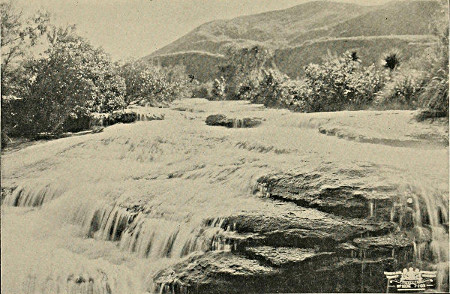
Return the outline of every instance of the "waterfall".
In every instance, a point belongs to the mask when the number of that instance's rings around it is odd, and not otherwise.
[[[403,194],[394,205],[391,216],[391,220],[397,221],[400,227],[408,231],[414,241],[414,260],[413,265],[423,270],[432,270],[437,271],[437,289],[441,290],[448,285],[449,240],[448,223],[448,217],[449,213],[448,208],[448,192],[443,191],[436,189],[432,189],[433,185],[429,184],[415,182],[402,188]]]
[[[73,219],[75,222],[83,225],[83,230],[86,236],[100,239],[108,241],[117,241],[120,248],[125,251],[137,253],[140,257],[153,259],[174,257],[177,258],[185,256],[193,252],[199,251],[220,250],[230,250],[230,245],[224,235],[227,230],[222,229],[220,221],[209,226],[204,226],[199,222],[193,222],[187,223],[151,217],[142,212],[128,210],[120,205],[108,205],[100,202],[95,210],[91,208],[90,212],[86,213],[86,210],[80,209]]]
[[[62,230],[64,236],[67,234],[82,237],[76,242],[98,244],[101,257],[106,247],[117,255],[122,256],[118,260],[136,257],[139,263],[153,265],[141,272],[148,274],[156,271],[155,264],[175,263],[184,257],[196,252],[216,251],[229,251],[235,249],[236,245],[230,239],[236,226],[232,224],[227,225],[224,218],[217,218],[208,223],[201,219],[188,221],[173,220],[152,216],[140,206],[125,207],[117,198],[113,204],[106,200],[112,195],[88,195],[78,190],[73,190],[63,193],[59,187],[48,184],[40,185],[21,185],[6,197],[1,210],[9,209],[11,213],[32,206],[42,206],[42,209],[35,210],[35,214],[25,214],[36,219],[23,221],[24,230],[29,230],[28,223],[32,223],[37,227],[52,231]],[[136,289],[143,287],[135,280],[146,280],[130,273],[126,266],[121,266],[119,270],[113,268],[109,263],[86,259],[68,250],[52,251],[53,242],[45,246],[40,240],[26,241],[19,242],[24,248],[16,248],[20,252],[31,250],[23,255],[31,265],[20,276],[21,285],[15,287],[24,293],[143,293]],[[7,226],[19,231],[5,232],[10,235],[16,233],[21,237],[37,235],[33,232],[22,232],[17,224]],[[44,251],[41,256],[52,256],[49,260],[41,262],[40,251]],[[32,252],[34,248],[29,248],[25,245],[32,242],[32,247],[39,247],[37,253]],[[152,288],[152,281],[146,281],[146,288]],[[70,244],[71,241],[64,241],[59,244]],[[96,191],[85,186],[85,190]],[[113,258],[115,263],[118,258]],[[21,206],[21,208],[9,206]]]
[[[46,202],[48,202],[60,196],[64,193],[65,189],[62,185],[52,181],[45,182],[39,181],[28,181],[30,182],[23,183],[13,190],[12,193],[8,193],[3,201],[3,204],[9,206],[34,207],[42,206]]]
[[[133,187],[134,180],[118,185],[108,179],[102,182],[91,176],[76,187],[72,182],[36,177],[35,179],[24,181],[5,197],[2,208],[16,213],[16,223],[5,225],[6,247],[2,257],[2,266],[13,269],[8,274],[14,277],[8,283],[16,283],[20,293],[143,293],[151,288],[152,274],[195,254],[201,254],[207,251],[238,251],[242,254],[248,240],[241,223],[232,223],[236,219],[232,216],[248,209],[259,209],[263,206],[253,206],[256,195],[238,199],[231,198],[232,209],[224,208],[225,197],[214,197],[225,193],[219,189],[213,197],[193,195],[185,199],[177,194],[185,188],[183,179],[167,179],[167,185],[161,185],[158,179],[144,182],[162,186],[146,190]],[[448,284],[446,279],[448,259],[448,193],[433,183],[426,183],[419,176],[416,181],[409,179],[398,181],[411,184],[401,188],[398,197],[385,203],[378,199],[370,199],[364,214],[374,221],[385,216],[393,222],[414,241],[414,259],[401,250],[388,251],[387,255],[410,262],[412,266],[425,270],[438,270],[438,289],[445,289]],[[270,190],[265,183],[253,186],[264,197],[262,204],[271,204]],[[368,249],[358,252],[356,248],[349,256],[366,260],[374,257]],[[157,289],[166,292],[175,291],[180,294],[187,289],[170,289],[174,285],[169,285]],[[211,204],[212,208],[205,212],[198,206],[204,203]],[[362,267],[367,274],[368,263],[362,263]],[[160,195],[166,188],[170,193]],[[247,205],[243,199],[252,199]],[[204,180],[200,178],[192,187]],[[147,194],[141,197],[136,191]],[[228,217],[212,217],[224,214]]]

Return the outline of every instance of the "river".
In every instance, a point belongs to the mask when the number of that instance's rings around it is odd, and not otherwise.
[[[108,127],[101,133],[61,139],[38,144],[2,155],[2,293],[212,293],[334,291],[385,291],[384,270],[400,270],[408,265],[438,272],[438,290],[448,291],[448,147],[434,139],[441,127],[411,122],[411,112],[357,112],[296,114],[283,110],[269,110],[243,102],[210,102],[198,99],[180,101],[168,109],[149,108],[138,110],[164,114],[165,120],[146,121]],[[228,128],[205,125],[205,117],[217,113],[238,117],[259,117],[263,124],[253,128]]]

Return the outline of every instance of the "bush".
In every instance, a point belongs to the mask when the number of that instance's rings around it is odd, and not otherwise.
[[[289,78],[278,70],[270,69],[268,70],[263,70],[261,80],[256,88],[258,92],[254,93],[251,98],[251,101],[255,103],[263,103],[267,107],[277,107],[281,105],[283,100],[287,94],[285,90],[284,84]]]
[[[426,81],[424,86],[424,90],[421,94],[420,101],[422,107],[438,113],[442,113],[443,115],[448,117],[449,103],[449,69],[448,65],[449,59],[449,33],[448,22],[447,25],[443,32],[440,33],[440,41],[435,50],[435,54],[431,60],[429,61],[431,69],[426,77]]]
[[[310,106],[311,104],[309,100],[311,89],[310,90],[304,80],[289,80],[284,83],[284,88],[282,100],[280,102],[280,106],[298,112],[311,112],[312,110]]]
[[[384,108],[405,109],[416,109],[419,105],[419,97],[424,85],[424,74],[420,71],[408,69],[409,70],[403,70],[398,72],[389,79],[384,89],[377,96],[375,104]]]
[[[2,96],[1,113],[1,133],[10,136],[18,136],[23,131],[24,121],[23,113],[24,105],[24,100],[15,96],[9,95],[11,96]]]
[[[212,88],[212,83],[205,83],[193,87],[192,92],[192,98],[209,98],[211,94]]]
[[[91,116],[86,113],[82,113],[84,114],[73,115],[69,116],[66,120],[63,125],[63,128],[65,132],[78,132],[89,129],[91,125]]]
[[[225,93],[226,83],[224,78],[222,76],[220,79],[216,79],[214,80],[211,92],[210,100],[221,100],[225,99]]]
[[[343,57],[334,58],[330,58],[320,65],[313,64],[308,66],[305,73],[306,77],[304,81],[307,85],[308,89],[307,108],[311,111],[335,111],[347,109],[359,109],[371,104],[377,92],[383,87],[385,79],[383,72],[376,69],[375,66],[363,67],[359,60],[354,60],[351,54],[345,53]]]

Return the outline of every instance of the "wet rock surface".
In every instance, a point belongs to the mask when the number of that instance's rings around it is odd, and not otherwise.
[[[335,253],[331,252],[318,252],[314,249],[309,248],[307,249],[302,248],[284,247],[279,247],[261,246],[259,247],[248,247],[247,250],[248,254],[251,258],[260,260],[271,265],[275,267],[280,267],[295,266],[295,265],[307,262],[315,262],[321,258],[325,258]]]
[[[298,204],[299,206],[310,207],[341,216],[362,218],[367,217],[389,221],[393,204],[399,193],[396,186],[390,184],[382,175],[380,169],[369,165],[354,165],[350,167],[329,165],[320,169],[291,171],[265,176],[258,179],[258,186],[255,192],[262,197],[291,202]]]
[[[255,127],[261,124],[261,119],[255,118],[229,118],[226,116],[221,114],[217,114],[215,115],[211,115],[206,118],[206,124],[212,126],[223,126],[229,128],[250,128]]]
[[[220,274],[224,269],[216,273],[208,272],[207,275],[215,278],[198,281],[199,273],[190,271],[192,261],[179,264],[169,272],[165,271],[159,273],[157,281],[162,292],[169,293],[173,290],[190,293],[231,293],[248,292],[255,293],[285,291],[298,292],[336,291],[334,290],[357,292],[361,289],[360,280],[347,281],[347,278],[341,279],[341,271],[360,277],[361,266],[371,269],[392,268],[398,263],[392,254],[398,255],[403,250],[409,254],[412,250],[411,243],[403,244],[398,239],[386,237],[393,228],[391,223],[375,222],[359,219],[346,219],[320,212],[320,216],[310,221],[306,216],[309,211],[303,211],[305,217],[289,213],[285,215],[272,218],[262,215],[250,215],[231,216],[221,220],[220,226],[233,229],[232,238],[222,235],[222,242],[229,244],[230,251],[222,254],[238,256],[242,259],[250,260],[255,267],[264,266],[273,270],[255,274],[249,270],[245,274],[245,282]],[[383,290],[382,276],[376,275],[376,284],[368,279],[365,291],[379,292]],[[222,267],[230,267],[227,271],[234,272],[235,266],[218,259],[212,263],[220,262]],[[264,285],[256,281],[264,281]],[[236,234],[242,237],[237,239]],[[234,283],[228,283],[232,279]]]

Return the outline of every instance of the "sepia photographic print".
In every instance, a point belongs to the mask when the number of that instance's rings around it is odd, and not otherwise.
[[[449,293],[449,1],[443,0],[1,0],[1,294],[224,294],[257,293]]]

